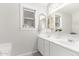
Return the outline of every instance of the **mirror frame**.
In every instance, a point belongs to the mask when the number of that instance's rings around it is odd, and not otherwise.
[[[44,22],[45,27],[44,31],[46,29],[46,15],[44,13],[40,13],[39,16],[38,27],[38,32],[42,32],[41,24],[42,26],[41,21],[44,21],[45,23]],[[43,18],[44,16],[45,20],[44,19],[40,19],[42,16]]]
[[[56,15],[60,16],[60,25],[58,29],[56,29],[56,24],[55,25],[55,31],[62,31],[62,15],[58,13],[55,13],[55,17]],[[56,19],[55,22],[56,23]]]

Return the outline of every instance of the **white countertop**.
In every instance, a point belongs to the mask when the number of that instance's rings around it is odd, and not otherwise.
[[[53,34],[49,37],[48,38],[46,34],[40,34],[37,36],[43,39],[47,40],[53,43],[57,44],[61,46],[69,49],[75,52],[79,53],[79,36],[75,35],[77,36],[71,37],[71,35],[65,34]],[[69,42],[66,40],[70,38],[75,40],[73,42]]]

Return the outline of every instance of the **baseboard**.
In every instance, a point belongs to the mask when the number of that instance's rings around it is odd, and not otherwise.
[[[31,51],[26,53],[23,53],[16,56],[34,56],[31,54],[38,52],[36,49],[35,51]]]

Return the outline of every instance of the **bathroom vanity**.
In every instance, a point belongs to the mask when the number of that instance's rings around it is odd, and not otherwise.
[[[65,36],[67,37],[64,36],[60,37],[56,37],[56,35],[52,35],[51,37],[47,37],[45,34],[42,34],[38,35],[38,51],[44,56],[78,56],[79,54],[79,41],[72,42],[66,41],[69,37]],[[77,39],[78,39],[78,38],[77,37]]]
[[[49,15],[47,20],[45,21],[47,21],[46,24],[46,33],[44,32],[39,34],[38,37],[38,50],[42,55],[47,56],[79,56],[79,36],[77,35],[74,36],[67,33],[76,32],[74,33],[79,33],[79,16],[78,18],[79,14],[79,7],[78,9],[79,4],[73,3],[71,4],[64,4],[56,5],[58,4],[53,4],[54,7],[52,7],[52,4],[49,8],[48,11],[48,15]],[[49,34],[52,33],[51,35]],[[64,34],[59,34],[62,33]],[[48,31],[49,30],[51,31]]]

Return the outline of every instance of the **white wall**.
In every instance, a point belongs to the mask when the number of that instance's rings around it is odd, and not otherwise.
[[[62,23],[63,27],[63,31],[66,33],[68,33],[72,32],[72,15],[70,14],[63,14],[62,19],[63,17],[62,21],[63,25]]]
[[[36,50],[37,48],[36,49],[37,45],[36,47],[37,43],[36,44],[37,39],[36,41],[37,37],[36,36],[37,32],[33,31],[26,31],[20,30],[19,21],[20,21],[19,18],[19,8],[18,4],[13,4],[15,3],[9,4],[5,3],[3,4],[4,3],[0,4],[0,45],[2,43],[6,44],[4,43],[10,43],[12,46],[12,50],[11,55],[17,55],[22,53],[26,53],[32,51],[32,50]],[[45,12],[45,8],[40,7],[39,5],[27,4],[26,4],[28,7],[35,8],[38,10],[36,15],[37,15],[36,21],[37,20],[39,19],[37,19],[38,17],[39,12],[42,12],[40,11]]]
[[[79,12],[76,12],[72,14],[72,31],[79,34]]]

